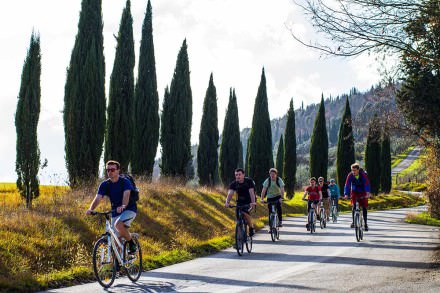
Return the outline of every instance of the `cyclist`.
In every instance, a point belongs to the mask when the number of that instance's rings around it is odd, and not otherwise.
[[[351,196],[352,212],[352,216],[353,220],[351,224],[351,228],[354,228],[354,216],[356,205],[356,201],[358,201],[363,211],[363,216],[365,224],[365,231],[368,231],[367,219],[367,215],[368,199],[370,196],[370,185],[368,177],[365,171],[361,169],[358,163],[351,164],[351,171],[347,176],[345,185],[344,190],[344,200],[350,195]],[[364,197],[361,199],[359,198]]]
[[[255,206],[255,184],[253,180],[245,176],[245,171],[241,168],[235,169],[235,178],[236,180],[231,183],[229,187],[228,193],[225,204],[225,207],[229,207],[229,204],[234,192],[237,194],[237,201],[236,199],[237,206],[250,205],[250,208],[240,208],[242,212],[249,227],[249,236],[254,236],[254,227],[252,219],[249,213],[253,206]],[[238,207],[236,212],[236,216],[238,220]]]
[[[321,187],[322,196],[322,200],[324,204],[325,214],[327,222],[329,222],[330,206],[329,188],[328,183],[324,181],[324,177],[319,177],[318,180],[319,187]]]
[[[310,185],[306,187],[304,194],[302,199],[305,200],[305,197],[308,196],[308,203],[307,212],[309,212],[312,207],[315,209],[315,214],[318,215],[320,210],[319,203],[322,198],[322,196],[321,187],[317,186],[316,183],[316,179],[317,178],[313,177],[309,179]],[[308,222],[306,225],[307,230],[311,229],[310,228]]]
[[[329,189],[331,200],[332,201],[334,201],[336,206],[337,212],[337,216],[339,216],[338,211],[339,213],[338,199],[339,201],[340,194],[340,190],[338,185],[336,184],[335,179],[330,179]]]
[[[106,163],[106,171],[109,178],[100,184],[96,195],[89,208],[86,212],[87,215],[91,215],[93,210],[98,206],[104,196],[108,197],[110,201],[112,209],[112,225],[118,233],[118,236],[125,238],[129,245],[129,253],[134,254],[137,248],[130,234],[128,229],[136,216],[137,210],[137,206],[135,201],[130,201],[130,194],[133,187],[131,183],[128,179],[120,177],[120,164],[116,161],[111,160]]]
[[[274,168],[270,168],[269,173],[270,177],[266,179],[263,183],[263,187],[261,195],[261,202],[264,202],[264,198],[267,193],[267,198],[269,214],[270,215],[272,207],[275,203],[279,221],[278,227],[282,227],[282,214],[281,201],[284,195],[284,183],[282,179],[278,175],[278,171]]]

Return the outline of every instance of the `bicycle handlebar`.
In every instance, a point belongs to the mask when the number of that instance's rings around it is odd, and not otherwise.
[[[101,212],[95,211],[91,211],[91,215],[108,215],[117,210],[108,210],[110,211]]]

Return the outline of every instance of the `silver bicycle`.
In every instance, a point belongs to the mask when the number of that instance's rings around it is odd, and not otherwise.
[[[142,271],[142,256],[141,247],[139,244],[139,235],[136,233],[131,233],[132,238],[136,245],[136,253],[130,253],[128,242],[119,239],[111,223],[111,215],[112,211],[100,212],[93,211],[91,215],[99,215],[105,217],[106,227],[106,231],[95,243],[93,251],[93,267],[94,273],[100,285],[105,288],[110,287],[113,283],[120,268],[124,269],[128,277],[132,282],[136,282],[140,278]]]
[[[270,202],[264,201],[263,203],[272,205],[271,206],[271,211],[269,215],[269,227],[272,241],[274,242],[279,239],[280,234],[279,229],[279,220],[278,215],[276,209],[276,202]]]
[[[365,197],[361,197],[356,200],[355,207],[354,219],[355,231],[357,242],[358,242],[363,239],[364,225],[363,214],[364,213],[360,212],[360,206],[359,201],[363,199]]]

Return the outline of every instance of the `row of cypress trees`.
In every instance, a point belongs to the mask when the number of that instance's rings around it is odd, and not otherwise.
[[[66,78],[64,116],[66,161],[70,183],[73,187],[93,181],[98,175],[100,157],[105,134],[105,159],[118,159],[124,172],[130,164],[133,174],[151,176],[159,137],[159,126],[158,99],[152,27],[152,8],[149,0],[143,24],[139,63],[138,79],[135,87],[133,73],[135,58],[130,0],[126,2],[122,15],[117,41],[116,54],[110,82],[109,105],[105,116],[106,104],[104,85],[105,73],[103,49],[101,0],[83,0],[77,34]],[[247,174],[255,180],[259,192],[269,169],[274,166],[265,72],[263,68],[255,102],[251,133],[247,146],[246,162],[242,162],[243,149],[240,139],[236,91],[231,89],[224,126],[222,143],[218,157],[217,96],[212,73],[205,97],[198,149],[198,173],[201,185],[213,185],[222,181],[224,185],[233,180],[233,170],[245,164]],[[186,39],[179,52],[170,88],[165,89],[160,131],[162,150],[161,170],[164,175],[188,178],[191,168],[191,143],[192,97]],[[276,165],[285,181],[287,196],[293,196],[296,172],[296,151],[295,114],[292,101],[290,101],[285,134],[281,138],[277,154]],[[323,96],[314,127],[310,152],[310,175],[327,177],[328,157],[328,146],[324,102]],[[354,147],[348,98],[339,133],[337,169],[339,185],[354,159]],[[28,71],[39,69],[39,37],[32,35],[28,59],[23,70],[23,81]],[[24,149],[20,139],[23,135],[17,127],[17,171],[19,175],[18,186],[39,185],[28,179],[31,167],[24,174],[20,156],[24,153],[18,151]],[[34,107],[39,110],[39,71],[31,73],[35,81],[29,81],[21,86],[38,86],[32,92],[36,95],[32,102],[38,102]],[[26,98],[26,88],[20,94],[16,120],[24,119],[26,108],[20,104],[20,97]],[[34,173],[38,173],[39,157],[38,148],[33,148],[36,170],[32,169]],[[38,188],[27,188],[26,193],[31,198],[38,195]],[[37,122],[29,124],[36,128]]]

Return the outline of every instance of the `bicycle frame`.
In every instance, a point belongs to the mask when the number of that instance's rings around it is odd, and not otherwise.
[[[107,262],[111,262],[110,261],[111,252],[110,249],[112,249],[118,261],[121,266],[124,266],[127,262],[123,260],[122,253],[124,246],[117,235],[116,232],[113,227],[111,221],[110,214],[105,214],[106,224],[106,232],[101,236],[106,236],[110,245],[108,246],[109,252],[108,250],[107,257]],[[135,233],[132,233],[132,236],[136,236]]]

